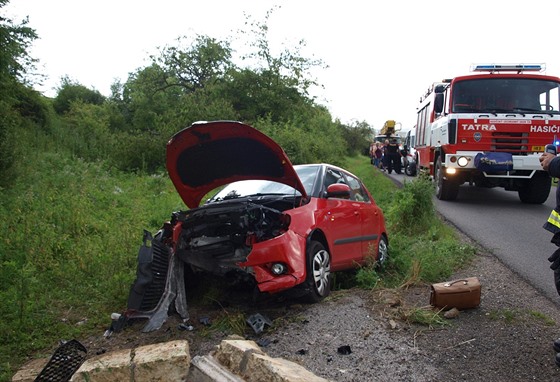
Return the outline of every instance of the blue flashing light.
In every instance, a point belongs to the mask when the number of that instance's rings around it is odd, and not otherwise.
[[[517,72],[528,71],[535,71],[540,72],[545,70],[546,64],[473,64],[471,67],[471,71],[481,72],[482,71],[492,72],[507,71],[513,71]]]

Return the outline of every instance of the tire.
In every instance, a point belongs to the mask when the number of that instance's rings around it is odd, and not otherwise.
[[[389,256],[389,253],[387,240],[385,236],[381,236],[381,237],[378,243],[377,257],[376,262],[376,266],[379,268],[383,268],[383,267],[386,263]]]
[[[412,177],[416,175],[416,163],[409,163],[405,168],[405,174]]]
[[[518,194],[521,202],[528,204],[541,204],[545,202],[548,198],[550,192],[551,186],[551,177],[547,173],[541,172],[536,172],[533,178],[528,181],[526,185],[518,190]]]
[[[307,273],[306,286],[307,292],[303,299],[313,303],[321,301],[330,294],[331,282],[332,279],[330,270],[331,264],[330,254],[324,247],[322,243],[312,240],[308,246],[306,255],[307,261]]]
[[[446,178],[443,172],[443,168],[441,158],[439,155],[436,165],[435,177],[436,185],[436,197],[441,200],[455,200],[457,197],[459,189],[459,184],[455,181]]]

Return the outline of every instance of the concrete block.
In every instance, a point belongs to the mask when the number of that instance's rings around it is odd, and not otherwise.
[[[299,364],[279,358],[272,358],[266,355],[258,354],[252,354],[250,357],[243,375],[246,381],[253,382],[265,381],[270,382],[327,382],[328,380],[317,376],[312,373]]]
[[[130,366],[132,353],[130,349],[126,350],[116,351],[86,360],[71,378],[70,382],[103,382],[126,381],[130,381],[132,377],[131,367]]]
[[[12,378],[12,382],[33,382],[47,364],[50,358],[42,358],[40,359],[36,359],[29,362],[22,366],[16,373]]]
[[[237,339],[227,339],[222,341],[213,355],[217,360],[219,362],[235,374],[240,374],[244,369],[248,361],[248,357],[252,354],[264,354],[258,345],[254,341]]]
[[[240,376],[234,374],[217,361],[214,357],[208,355],[206,356],[196,356],[192,359],[190,372],[189,373],[189,382],[213,382],[217,381],[224,382],[245,382]]]
[[[188,341],[182,340],[173,341],[143,346],[135,349],[133,357],[133,377],[135,382],[162,381],[174,381],[172,382],[186,381],[189,371],[191,361]]]

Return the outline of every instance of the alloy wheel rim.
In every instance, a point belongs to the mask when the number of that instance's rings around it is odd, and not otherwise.
[[[314,256],[313,261],[313,277],[314,281],[317,291],[321,296],[325,294],[329,280],[330,272],[330,261],[328,252],[326,250],[322,250],[317,252]]]

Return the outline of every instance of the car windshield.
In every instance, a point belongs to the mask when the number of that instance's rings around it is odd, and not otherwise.
[[[207,202],[211,202],[234,199],[252,196],[271,195],[280,195],[301,196],[301,193],[294,188],[285,184],[277,182],[265,180],[244,180],[231,183],[227,185]],[[319,166],[296,166],[294,167],[307,193],[310,194],[317,176]]]
[[[308,195],[312,195],[312,191],[319,172],[320,166],[316,165],[303,165],[299,166],[294,166],[294,168],[299,177],[302,184],[305,190]]]
[[[250,196],[269,195],[301,195],[298,191],[291,187],[281,183],[264,180],[244,180],[231,183],[226,186],[215,195],[210,201],[217,201],[241,198]]]

